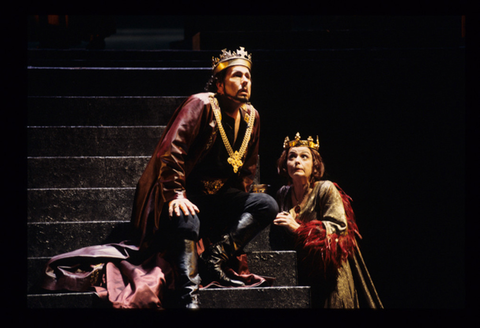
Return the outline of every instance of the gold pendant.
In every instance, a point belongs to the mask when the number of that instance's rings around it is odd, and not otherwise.
[[[240,160],[238,151],[234,151],[236,152],[231,156],[228,158],[227,162],[233,166],[234,173],[237,173],[239,166],[240,168],[243,164],[244,163]]]

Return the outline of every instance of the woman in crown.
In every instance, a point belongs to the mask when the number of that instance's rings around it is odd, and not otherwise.
[[[365,265],[356,240],[356,236],[360,237],[354,217],[349,198],[336,183],[322,179],[324,172],[324,165],[319,150],[318,135],[315,143],[312,137],[302,140],[298,132],[293,142],[287,137],[284,142],[284,150],[277,162],[278,173],[288,178],[288,184],[280,188],[276,195],[280,211],[270,228],[270,241],[273,249],[293,249],[297,251],[298,265],[298,276],[300,285],[311,286],[312,307],[329,308],[358,308],[362,306],[373,308],[383,308]]]

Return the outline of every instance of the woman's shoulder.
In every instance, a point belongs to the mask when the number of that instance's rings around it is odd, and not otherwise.
[[[317,195],[321,197],[323,196],[330,195],[338,193],[338,190],[335,183],[329,180],[319,180],[321,181],[317,181],[315,186],[314,189],[315,190]]]
[[[315,188],[319,190],[322,189],[326,189],[335,188],[335,184],[332,181],[328,180],[319,180],[321,181],[317,181],[315,185]]]

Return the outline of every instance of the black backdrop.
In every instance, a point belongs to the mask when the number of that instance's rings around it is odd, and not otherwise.
[[[464,60],[462,50],[436,50],[410,51],[404,54],[380,54],[353,52],[346,60],[321,62],[315,68],[299,69],[285,76],[281,69],[270,73],[268,78],[256,76],[253,102],[262,114],[261,174],[262,182],[269,183],[276,189],[278,182],[275,170],[275,159],[280,155],[283,139],[287,134],[292,139],[297,131],[304,137],[319,135],[321,151],[326,166],[327,178],[337,182],[352,197],[358,225],[363,237],[361,244],[366,261],[386,307],[410,308],[463,307],[464,303],[465,181],[465,107]]]

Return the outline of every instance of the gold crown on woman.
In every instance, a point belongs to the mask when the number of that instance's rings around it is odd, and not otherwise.
[[[319,150],[319,139],[317,134],[316,143],[314,143],[314,139],[310,136],[305,140],[301,140],[301,137],[298,131],[297,133],[294,140],[290,141],[290,140],[288,136],[285,138],[283,147],[284,149],[288,149],[292,147],[300,146],[304,146],[308,147],[317,151]]]
[[[213,76],[217,73],[230,66],[240,65],[245,66],[251,70],[252,61],[251,59],[252,55],[245,51],[244,47],[240,47],[235,51],[227,51],[227,49],[223,49],[221,54],[220,54],[219,58],[212,57],[212,64]]]

